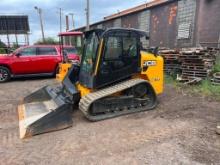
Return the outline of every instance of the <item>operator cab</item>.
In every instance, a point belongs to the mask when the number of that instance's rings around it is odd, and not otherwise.
[[[81,63],[81,67],[79,75],[80,83],[88,88],[100,88],[109,84],[122,80],[131,76],[139,72],[140,72],[140,54],[141,44],[140,37],[148,37],[148,33],[134,29],[113,28],[105,31],[103,30],[98,30],[98,29],[86,32],[85,36],[85,40],[83,56]]]

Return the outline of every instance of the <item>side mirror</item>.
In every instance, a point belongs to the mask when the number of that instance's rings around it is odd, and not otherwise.
[[[21,56],[21,52],[20,54],[19,52],[15,54],[16,57],[20,57]]]
[[[155,47],[153,50],[153,53],[156,57],[159,53],[159,47]]]

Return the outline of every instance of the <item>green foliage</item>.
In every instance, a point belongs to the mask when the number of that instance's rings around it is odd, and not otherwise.
[[[214,74],[216,72],[220,72],[220,56],[219,54],[216,60],[216,62],[214,66],[213,70]]]
[[[170,84],[176,87],[181,86],[181,83],[177,81],[176,80],[176,76],[170,75],[165,75],[165,84]]]
[[[165,75],[165,83],[168,84],[172,84],[176,82],[174,78],[173,77],[169,75]]]
[[[0,47],[0,54],[6,54],[6,53],[5,49]]]
[[[220,99],[220,86],[218,86],[212,85],[211,81],[208,79],[204,80],[203,79],[202,83],[196,86],[192,87],[193,91],[198,92],[196,93],[200,93],[206,96],[212,96],[216,97]]]
[[[0,54],[5,54],[6,52],[6,48],[5,50],[6,46],[0,39]]]
[[[214,97],[218,99],[220,99],[220,86],[216,86],[212,84],[210,79],[203,80],[200,84],[194,85],[184,85],[184,84],[179,82],[175,80],[172,76],[166,75],[165,78],[165,82],[166,84],[170,84],[181,89],[194,93],[196,93],[200,94],[204,96],[209,96]]]
[[[60,42],[55,39],[51,37],[47,37],[49,38],[45,38],[45,41],[41,40],[39,40],[34,44],[37,45],[58,45],[59,43]]]
[[[19,45],[18,44],[14,42],[10,49],[9,48],[9,52],[12,52],[19,48]]]

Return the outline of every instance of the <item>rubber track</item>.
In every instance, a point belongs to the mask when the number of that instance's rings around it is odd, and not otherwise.
[[[101,115],[93,116],[89,114],[89,110],[92,103],[102,98],[109,96],[113,94],[130,88],[136,85],[143,83],[147,83],[147,81],[142,79],[131,79],[133,80],[128,80],[120,83],[116,85],[114,85],[98,91],[96,92],[91,93],[81,98],[79,105],[79,108],[90,121],[97,121],[115,117],[132,113],[144,111],[152,109],[156,107],[157,102],[154,103],[153,106],[147,108],[146,106],[137,108],[135,108],[125,111],[127,110],[119,111],[115,111],[110,114],[105,114]]]

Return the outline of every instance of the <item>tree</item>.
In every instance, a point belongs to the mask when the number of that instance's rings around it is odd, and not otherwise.
[[[0,54],[4,54],[8,51],[6,51],[7,48],[5,44],[0,40]]]
[[[39,40],[34,44],[37,45],[55,45],[60,44],[58,43],[60,42],[55,39],[51,37],[47,37],[49,38],[45,38],[45,41],[41,40]]]

